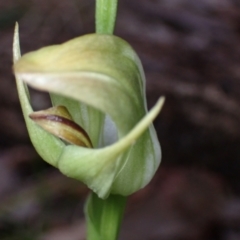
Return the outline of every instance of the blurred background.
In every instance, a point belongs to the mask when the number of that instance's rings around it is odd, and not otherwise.
[[[129,198],[128,204],[119,240],[240,240],[240,77],[240,0],[119,0],[119,8],[115,34],[127,40],[139,54],[146,72],[149,109],[161,95],[166,95],[166,103],[155,124],[163,152],[162,164],[152,182],[144,189]],[[12,56],[11,49],[14,25],[17,20],[20,25],[20,36],[22,53],[37,49],[46,45],[61,43],[72,38],[94,31],[94,0],[0,0],[0,170],[0,240],[84,240],[85,230],[83,211],[83,204],[88,192],[85,186],[78,182],[67,178],[41,160],[32,147],[27,134],[20,107],[12,70]],[[32,90],[32,103],[37,110],[49,107],[48,96]]]

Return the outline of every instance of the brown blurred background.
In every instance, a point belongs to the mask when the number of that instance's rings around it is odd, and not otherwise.
[[[150,108],[162,94],[166,96],[166,103],[155,124],[162,147],[163,153],[162,164],[155,178],[147,188],[130,197],[119,240],[240,240],[240,73],[240,0],[119,0],[118,18],[115,33],[129,42],[139,54],[146,72],[148,101]],[[14,24],[17,20],[20,25],[20,37],[22,54],[46,45],[61,43],[74,37],[94,31],[95,0],[0,0],[0,136],[0,240],[83,240],[85,232],[83,213],[83,204],[88,191],[81,183],[67,178],[41,160],[30,144],[22,116],[11,68],[12,64],[12,55],[11,50]],[[40,109],[50,106],[48,96],[32,90],[32,101],[35,108]]]

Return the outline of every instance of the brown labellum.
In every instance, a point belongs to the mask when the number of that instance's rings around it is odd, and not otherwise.
[[[81,126],[74,122],[70,114],[66,108],[67,107],[61,106],[57,106],[48,109],[31,113],[29,116],[33,121],[45,130],[54,135],[72,144],[84,147],[91,148],[93,147],[90,139],[88,135],[84,129]]]

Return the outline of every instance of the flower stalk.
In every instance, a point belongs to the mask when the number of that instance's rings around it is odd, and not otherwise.
[[[87,240],[113,240],[117,238],[122,220],[126,202],[127,198],[119,195],[110,195],[107,199],[103,200],[98,197],[95,193],[89,195],[86,203],[85,212],[87,212],[86,216],[87,224]]]
[[[95,13],[96,29],[96,33],[101,34],[113,34],[116,18],[117,10],[118,0],[96,0],[96,9]]]
[[[110,195],[107,199],[103,200],[99,198],[96,194],[92,192],[87,199],[84,211],[85,213],[87,225],[87,240],[113,240],[117,239],[125,208],[127,198],[119,195]],[[96,0],[96,10],[95,14],[96,28],[96,33],[101,34],[113,34],[116,18],[118,0]]]

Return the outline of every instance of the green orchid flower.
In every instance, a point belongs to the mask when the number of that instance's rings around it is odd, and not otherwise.
[[[18,28],[16,26],[13,46],[14,62],[14,67],[19,96],[25,120],[32,143],[39,154],[45,161],[57,168],[64,174],[83,182],[101,198],[106,199],[110,193],[126,196],[133,193],[147,185],[154,175],[160,163],[161,155],[160,146],[152,123],[160,111],[164,101],[162,97],[151,110],[147,112],[145,89],[145,78],[141,63],[137,55],[130,45],[120,38],[112,35],[96,34],[91,34],[79,37],[62,44],[45,47],[39,50],[25,54],[21,58],[19,43]],[[40,112],[34,112],[31,106],[30,98],[26,84],[36,89],[49,92],[54,107]]]

